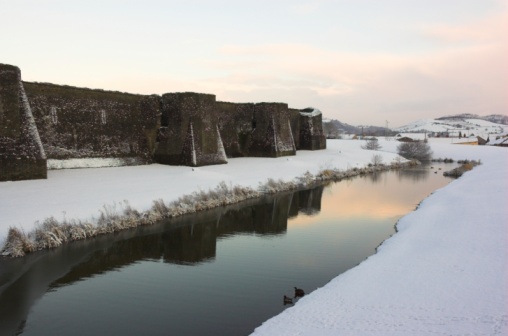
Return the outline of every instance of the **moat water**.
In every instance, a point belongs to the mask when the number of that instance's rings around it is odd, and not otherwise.
[[[394,225],[402,216],[415,209],[418,203],[451,180],[442,176],[442,172],[455,166],[434,163],[432,168],[426,166],[359,177],[306,190],[281,194],[179,218],[87,241],[78,242],[50,251],[35,254],[19,259],[0,259],[0,335],[247,335],[263,322],[291,306],[283,303],[283,295],[293,297],[295,285],[310,293],[373,254],[382,242],[395,233]]]

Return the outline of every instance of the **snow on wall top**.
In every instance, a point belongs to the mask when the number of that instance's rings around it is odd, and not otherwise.
[[[317,116],[322,114],[322,112],[318,109],[311,107],[310,107],[300,110],[300,115],[304,116],[311,117]]]

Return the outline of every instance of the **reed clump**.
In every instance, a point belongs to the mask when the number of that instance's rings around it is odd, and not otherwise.
[[[481,164],[481,161],[469,160],[459,160],[458,163],[462,165],[449,171],[444,172],[443,175],[449,177],[453,177],[457,178],[461,176],[466,172],[471,170],[476,166]]]

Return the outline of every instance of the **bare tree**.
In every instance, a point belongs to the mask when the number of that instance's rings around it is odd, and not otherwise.
[[[374,137],[368,139],[364,145],[362,145],[363,150],[364,149],[371,150],[379,150],[382,146],[378,144],[378,139]]]
[[[405,142],[400,144],[397,148],[398,154],[403,157],[407,159],[415,159],[421,161],[427,161],[431,159],[432,153],[430,146],[426,143],[422,141],[418,141],[416,142]]]
[[[378,154],[374,154],[371,159],[371,163],[375,166],[381,165],[383,162],[383,160],[382,155]]]

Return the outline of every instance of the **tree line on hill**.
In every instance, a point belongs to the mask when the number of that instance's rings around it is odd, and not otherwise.
[[[393,136],[397,133],[385,127],[373,126],[368,125],[364,126],[355,126],[340,122],[339,120],[331,119],[323,121],[323,131],[327,139],[338,139],[342,138],[347,135],[372,136]]]

